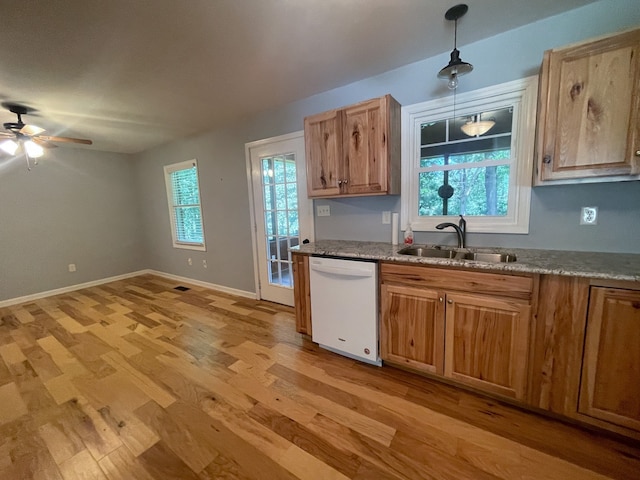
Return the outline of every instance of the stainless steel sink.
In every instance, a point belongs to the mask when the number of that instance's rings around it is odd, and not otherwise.
[[[429,247],[409,246],[411,247],[406,247],[396,252],[401,255],[407,255],[423,257],[436,258],[455,258],[457,253],[455,250],[434,248],[435,247]]]
[[[466,260],[470,260],[483,262],[496,263],[504,263],[515,262],[517,258],[514,254],[506,253],[494,253],[472,252],[467,252],[469,253],[464,253],[462,257],[454,257],[457,258],[461,258]]]
[[[414,246],[410,246],[402,249],[397,252],[397,254],[430,258],[436,258],[466,260],[491,263],[508,263],[517,261],[516,255],[509,253],[472,252],[464,251],[459,251],[454,249],[434,247]]]

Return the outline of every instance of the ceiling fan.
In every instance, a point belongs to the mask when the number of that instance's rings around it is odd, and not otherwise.
[[[25,124],[22,120],[22,116],[34,112],[32,108],[15,103],[7,102],[3,102],[2,107],[17,115],[17,122],[8,122],[3,124],[5,132],[0,131],[0,149],[14,156],[21,147],[26,157],[28,169],[37,164],[37,158],[41,157],[44,153],[44,148],[53,148],[57,147],[56,143],[72,143],[88,145],[92,144],[91,140],[75,138],[43,135],[45,130],[35,125]]]

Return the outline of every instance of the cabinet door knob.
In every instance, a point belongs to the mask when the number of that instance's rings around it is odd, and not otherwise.
[[[339,186],[342,185],[342,180],[338,180],[338,182],[337,182]]]
[[[345,185],[348,183],[348,180],[345,179],[343,182]]]
[[[439,297],[439,300],[442,304],[443,300],[443,297]]]
[[[453,304],[453,300],[450,299],[448,300],[447,301],[448,304]]]
[[[543,163],[547,164],[551,163],[552,158],[551,155],[545,155],[543,158]]]
[[[640,157],[640,150],[638,150],[635,152],[635,156]]]

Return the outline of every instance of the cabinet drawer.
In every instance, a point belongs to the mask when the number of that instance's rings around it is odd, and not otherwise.
[[[421,286],[436,289],[455,290],[525,299],[530,299],[534,288],[534,275],[510,275],[486,272],[481,272],[466,270],[455,270],[419,265],[407,265],[382,262],[381,267],[381,280],[385,283],[394,283],[415,286]]]

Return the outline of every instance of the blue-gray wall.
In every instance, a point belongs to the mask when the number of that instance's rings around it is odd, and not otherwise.
[[[0,163],[0,301],[128,273],[144,268],[142,237],[140,229],[139,203],[137,197],[133,161],[128,155],[92,151],[87,149],[58,148],[51,151],[29,172],[23,160],[3,158]],[[76,264],[77,272],[70,273],[67,266],[72,263]]]

